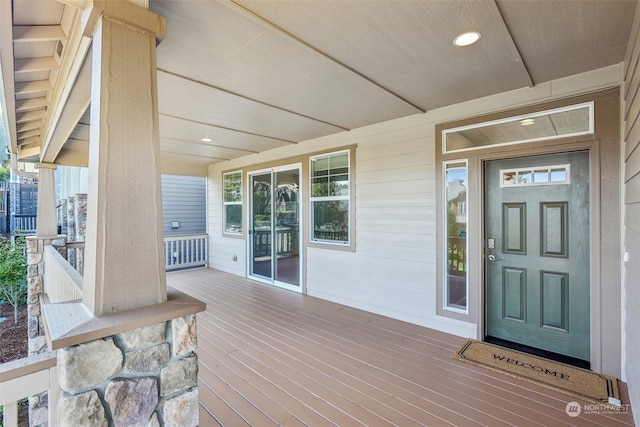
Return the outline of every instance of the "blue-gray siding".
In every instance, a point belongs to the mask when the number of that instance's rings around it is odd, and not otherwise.
[[[206,179],[201,177],[182,176],[172,175],[162,175],[163,227],[165,236],[187,235],[194,234],[204,234],[206,231]],[[172,228],[172,221],[177,221],[179,224],[179,228]]]

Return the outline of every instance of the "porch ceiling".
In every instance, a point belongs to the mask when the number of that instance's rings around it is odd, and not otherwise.
[[[529,86],[623,61],[637,1],[510,1],[506,0],[416,1],[305,1],[283,0],[185,1],[149,0],[151,10],[167,18],[168,34],[158,47],[158,71],[161,153],[167,171],[188,170],[195,174],[206,173],[206,165],[425,111],[463,101]],[[86,0],[15,0],[0,2],[1,105],[9,134],[10,150],[22,158],[77,165],[86,165],[88,144],[89,68],[84,60],[91,44],[81,35],[82,25],[79,6]],[[452,39],[465,30],[476,30],[483,36],[475,46],[454,48]]]

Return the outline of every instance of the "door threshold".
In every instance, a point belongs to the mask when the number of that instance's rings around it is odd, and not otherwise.
[[[585,369],[590,370],[590,363],[589,361],[565,355],[544,350],[539,348],[533,347],[499,338],[488,336],[486,336],[484,340],[486,342],[514,350],[552,360]]]

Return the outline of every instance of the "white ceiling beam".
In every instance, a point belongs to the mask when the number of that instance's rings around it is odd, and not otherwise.
[[[20,149],[24,149],[29,148],[35,145],[39,146],[40,139],[39,136],[34,136],[36,137],[31,137],[20,141]]]
[[[168,75],[195,83],[222,92],[232,95],[232,96],[244,99],[253,103],[259,104],[291,114],[308,119],[332,126],[346,131],[350,129],[338,124],[332,123],[294,111],[290,110],[252,98],[243,95],[205,82],[193,79],[187,76],[176,73],[166,69],[158,68],[158,72],[164,73]]]
[[[65,166],[86,167],[88,166],[88,151],[79,151],[65,148],[59,155],[56,160],[56,164]]]
[[[69,138],[67,140],[63,151],[67,151],[69,150],[73,151],[84,152],[83,151],[88,153],[89,145],[89,141],[87,140]]]
[[[19,135],[19,133],[41,128],[42,123],[40,122],[31,122],[16,126],[16,131]]]
[[[92,42],[91,38],[84,35],[88,25],[94,25],[87,22],[88,18],[84,12],[84,7],[89,5],[84,1],[61,2],[78,9],[75,13],[74,20],[60,65],[55,89],[52,95],[47,117],[43,127],[43,134],[41,156],[41,161],[53,163],[70,133],[67,129],[69,120],[78,120],[84,112],[89,101],[90,95],[86,95],[83,86],[90,85],[85,83],[78,83],[78,77],[83,66]],[[76,97],[72,105],[67,107],[68,102],[75,87],[81,88],[83,100],[78,102]],[[66,109],[67,115],[62,130],[58,130],[62,114]],[[74,113],[68,113],[73,109]]]
[[[35,144],[26,148],[20,148],[18,154],[18,160],[22,160],[24,159],[37,157],[40,153],[40,149],[39,142]]]
[[[176,156],[189,157],[200,159],[207,159],[221,161],[226,161],[231,160],[231,158],[221,157],[212,155],[196,154],[187,153],[183,150],[179,151],[175,151],[163,149],[161,149],[161,154],[168,154],[172,156]]]
[[[61,26],[55,25],[57,26],[13,26],[13,35],[14,43],[16,43],[50,41],[58,41],[66,39],[66,36]]]
[[[48,102],[46,98],[42,97],[43,98],[33,98],[22,100],[16,101],[16,107],[15,109],[16,113],[20,113],[35,110],[42,109],[48,106]]]
[[[25,82],[15,83],[15,94],[20,95],[33,93],[40,92],[45,92],[51,90],[53,87],[49,80],[41,80],[37,81]]]
[[[42,162],[55,162],[63,147],[65,142],[86,110],[90,102],[91,62],[89,52],[96,23],[99,16],[103,15],[116,19],[123,19],[128,22],[132,22],[144,29],[152,29],[156,35],[156,40],[161,40],[166,35],[166,20],[147,10],[125,1],[89,0],[61,0],[61,2],[78,10],[75,24],[72,29],[60,69],[58,80],[61,84],[57,85],[51,103],[51,107],[44,127],[41,157]],[[146,0],[139,0],[138,3],[147,6]]]
[[[43,145],[42,156],[42,161],[49,163],[58,163],[57,157],[63,149],[64,145],[89,106],[91,99],[91,67],[92,61],[91,48],[85,56],[84,62],[79,70],[75,79],[74,85],[67,98],[64,106],[59,108],[58,115],[55,128],[51,130]]]
[[[495,0],[491,2],[487,2],[487,6],[490,11],[496,25],[496,29],[502,33],[504,39],[508,49],[513,59],[514,63],[516,63],[520,70],[521,76],[527,83],[529,87],[533,87],[534,83],[514,40],[510,31]]]
[[[314,46],[282,28],[278,26],[233,0],[219,0],[221,4],[247,17],[253,21],[258,23],[280,33],[338,65],[345,70],[363,79],[372,84],[406,104],[417,111],[425,114],[426,110],[410,101],[387,87],[369,77]]]
[[[46,114],[44,110],[35,110],[37,111],[32,111],[24,113],[18,114],[16,116],[16,123],[19,124],[40,120],[45,117]]]
[[[58,68],[59,66],[56,60],[52,57],[41,57],[37,58],[32,58],[16,59],[14,63],[14,73],[25,73],[29,72],[50,71]]]
[[[18,140],[19,141],[36,136],[40,136],[42,131],[38,128],[39,129],[35,129],[20,133],[17,138]]]

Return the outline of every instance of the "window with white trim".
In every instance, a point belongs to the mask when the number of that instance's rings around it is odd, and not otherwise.
[[[223,174],[223,197],[224,233],[235,234],[242,234],[242,222],[243,224],[242,211],[243,187],[242,171],[236,171]]]
[[[328,243],[349,245],[350,203],[350,155],[348,150],[339,152],[310,157],[310,172],[311,192],[310,197],[311,211],[311,242]]]

